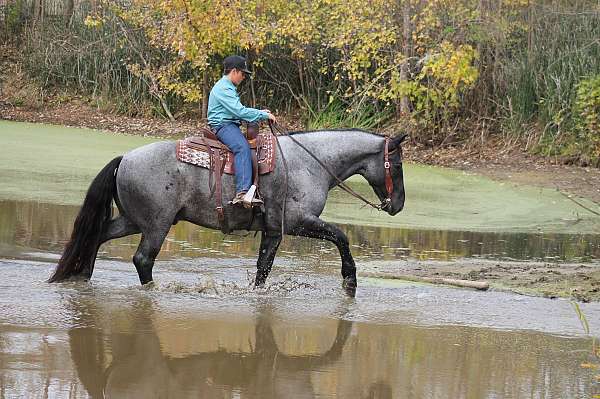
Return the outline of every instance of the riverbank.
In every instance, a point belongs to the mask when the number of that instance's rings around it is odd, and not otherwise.
[[[375,261],[369,262],[368,269],[359,271],[359,279],[362,272],[365,276],[381,278],[387,281],[401,280],[403,276],[408,276],[432,278],[456,279],[470,281],[484,281],[490,284],[490,290],[511,292],[523,295],[551,298],[571,298],[580,302],[600,301],[600,268],[598,264],[546,262],[524,262],[471,259],[464,258],[454,261],[434,261],[436,260],[391,262],[383,261],[379,262]]]

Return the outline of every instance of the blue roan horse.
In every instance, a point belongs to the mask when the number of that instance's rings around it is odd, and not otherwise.
[[[282,236],[282,213],[284,217],[284,234],[324,239],[333,242],[337,247],[341,255],[343,285],[350,294],[356,289],[356,269],[346,235],[337,227],[320,219],[329,191],[339,183],[330,172],[343,181],[356,173],[362,175],[371,186],[388,214],[395,215],[403,209],[405,197],[403,179],[401,144],[406,135],[389,139],[365,131],[353,130],[326,130],[300,133],[278,137],[283,157],[278,153],[274,172],[261,176],[260,183],[262,197],[265,203],[264,217],[253,217],[252,212],[241,207],[226,207],[228,227],[233,230],[262,231],[255,282],[257,286],[263,285],[270,271]],[[181,162],[176,159],[176,141],[153,143],[133,150],[110,161],[92,181],[74,225],[74,229],[50,282],[57,282],[76,276],[91,279],[99,246],[110,240],[141,232],[141,241],[133,258],[141,284],[151,283],[153,265],[171,225],[183,220],[212,229],[221,229],[214,207],[214,194],[209,187],[209,170]],[[234,196],[234,176],[223,175],[223,197],[226,201]],[[328,168],[329,173],[319,163],[294,141],[300,143]],[[119,216],[112,218],[112,204],[113,198],[119,210]],[[282,157],[287,163],[287,179]]]

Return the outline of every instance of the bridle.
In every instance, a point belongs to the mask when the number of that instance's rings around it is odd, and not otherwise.
[[[390,206],[391,206],[393,190],[393,180],[391,172],[391,164],[388,156],[398,150],[396,148],[389,152],[389,146],[390,138],[386,136],[385,138],[384,151],[384,171],[387,196],[380,204],[376,204],[370,201],[363,196],[357,193],[331,171],[329,167],[316,157],[312,152],[299,142],[285,129],[269,120],[269,126],[273,135],[277,138],[277,136],[273,130],[277,130],[280,134],[288,137],[296,144],[303,149],[325,169],[336,181],[339,187],[351,195],[377,210],[382,211],[386,210]],[[283,159],[286,170],[286,177],[287,175],[287,165],[284,158]],[[283,157],[283,152],[277,140],[280,152]]]
[[[393,191],[394,187],[393,184],[393,180],[391,172],[391,164],[389,160],[389,155],[398,149],[397,148],[392,150],[392,152],[389,151],[389,144],[390,138],[386,136],[385,138],[384,151],[384,163],[385,185],[387,194],[387,198],[385,198],[377,208],[379,210],[384,210],[391,205]]]

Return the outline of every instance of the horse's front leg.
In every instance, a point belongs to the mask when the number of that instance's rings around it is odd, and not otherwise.
[[[324,239],[334,243],[338,248],[341,258],[342,265],[341,272],[343,279],[343,287],[349,295],[354,296],[357,287],[356,272],[356,268],[355,263],[350,251],[348,240],[344,232],[334,225],[326,222],[317,217],[312,216],[303,221],[299,227],[292,232],[292,234],[306,237]]]
[[[261,235],[261,241],[258,260],[257,263],[257,272],[255,280],[255,286],[263,286],[271,270],[275,256],[281,241],[282,237],[280,232],[268,231],[263,231]]]

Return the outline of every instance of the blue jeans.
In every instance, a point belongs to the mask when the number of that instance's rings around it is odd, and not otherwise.
[[[250,146],[241,131],[238,125],[234,123],[230,123],[218,128],[217,136],[221,142],[225,144],[234,154],[235,179],[236,183],[236,193],[244,191],[248,191],[252,183],[252,174],[253,170]]]

